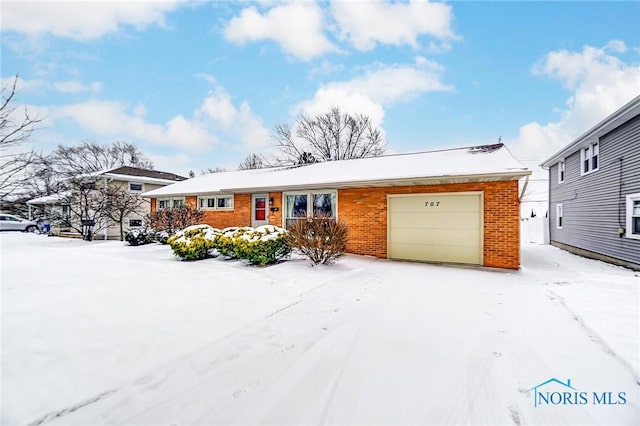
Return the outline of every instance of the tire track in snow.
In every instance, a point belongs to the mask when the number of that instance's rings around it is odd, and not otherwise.
[[[600,346],[603,351],[611,356],[629,371],[636,384],[640,386],[640,378],[634,369],[632,365],[628,363],[625,359],[619,356],[595,331],[586,324],[586,322],[567,305],[563,297],[551,290],[549,290],[547,296],[552,302],[556,302],[562,306],[565,309],[587,334],[590,340]]]
[[[101,393],[93,397],[67,408],[60,410],[48,413],[29,423],[29,426],[36,426],[44,424],[54,419],[59,418],[76,411],[91,404],[95,403],[109,396],[117,391],[119,389],[114,389]]]

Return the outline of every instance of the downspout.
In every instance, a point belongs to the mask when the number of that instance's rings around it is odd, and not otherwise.
[[[107,218],[105,216],[105,223],[104,240],[106,241],[108,238],[108,233],[109,223]],[[103,178],[105,194],[106,194],[107,190],[107,178],[105,175]]]
[[[29,219],[30,221],[33,220],[32,213],[32,205],[30,204],[28,204]]]
[[[521,192],[519,198],[520,203],[522,203],[523,198],[527,188],[529,181],[530,175],[527,175],[525,178],[525,182],[524,184]]]

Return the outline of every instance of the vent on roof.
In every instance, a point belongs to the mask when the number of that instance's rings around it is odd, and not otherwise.
[[[469,148],[469,152],[474,154],[477,153],[489,153],[497,150],[503,147],[503,143],[496,143],[498,144],[494,144],[477,146]]]

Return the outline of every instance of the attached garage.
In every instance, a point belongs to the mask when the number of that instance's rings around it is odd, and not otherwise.
[[[388,195],[388,257],[394,259],[483,265],[483,192],[464,192],[456,193]]]

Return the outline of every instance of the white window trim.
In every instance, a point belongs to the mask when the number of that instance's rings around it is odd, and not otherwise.
[[[217,194],[219,195],[208,195],[198,196],[197,201],[198,210],[209,211],[233,211],[235,206],[235,194],[227,194],[223,195]],[[231,207],[218,207],[218,198],[231,198]],[[214,207],[201,207],[201,199],[214,199]]]
[[[630,194],[626,196],[626,233],[625,235],[627,238],[640,240],[640,234],[632,234],[633,201],[640,201],[640,193],[636,193],[634,194]]]
[[[144,225],[144,220],[141,218],[128,218],[129,228],[136,228],[143,227]],[[141,224],[139,225],[131,225],[131,221],[133,220],[139,220]]]
[[[137,193],[140,193],[145,192],[145,184],[141,182],[131,181],[129,182],[128,183],[128,187],[129,191]],[[141,185],[141,189],[139,190],[135,190],[131,189],[131,186],[132,184]]]
[[[287,195],[307,195],[308,199],[307,198],[308,206],[312,194],[335,194],[335,220],[338,221],[339,203],[338,198],[338,194],[337,190],[325,189],[317,189],[313,190],[303,191],[298,191],[282,192],[282,226],[286,228],[287,213],[286,215],[287,210],[286,199]],[[313,217],[313,209],[307,209],[307,218]]]
[[[564,183],[566,178],[566,165],[564,160],[562,160],[558,162],[558,183]]]
[[[163,197],[161,198],[156,199],[156,210],[165,210],[173,208],[174,200],[181,200],[184,207],[186,205],[185,201],[185,197]],[[161,208],[160,205],[160,201],[169,201],[169,203],[170,207],[166,208]]]
[[[556,204],[556,227],[557,229],[561,229],[563,228],[563,224],[561,222],[564,222],[563,205],[561,204]]]
[[[580,148],[580,167],[581,175],[586,175],[590,174],[599,170],[600,163],[599,146],[599,142],[594,142],[584,147]],[[586,159],[585,150],[588,149],[589,155],[589,170],[585,171],[584,163]],[[592,168],[592,160],[596,155],[598,158],[598,167]],[[597,152],[594,156],[594,153],[597,149]]]

